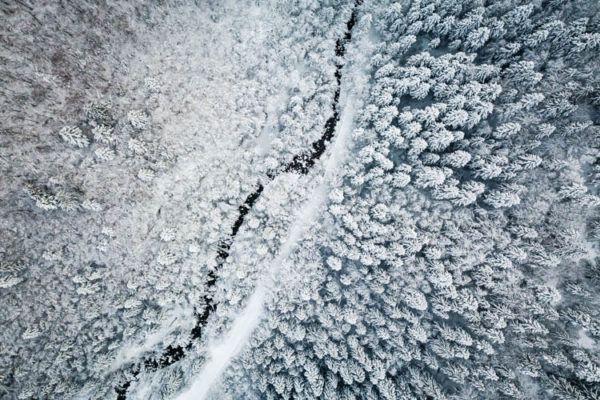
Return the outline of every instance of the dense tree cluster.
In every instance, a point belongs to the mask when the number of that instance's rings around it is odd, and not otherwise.
[[[427,0],[396,3],[365,2],[360,12],[372,21],[372,35],[381,41],[371,66],[372,87],[356,123],[353,155],[330,194],[328,212],[296,251],[291,268],[306,273],[276,293],[266,320],[236,364],[230,368],[220,394],[234,398],[355,399],[531,398],[590,399],[600,396],[599,308],[596,223],[599,201],[596,174],[599,126],[599,10],[596,2],[458,1]]]

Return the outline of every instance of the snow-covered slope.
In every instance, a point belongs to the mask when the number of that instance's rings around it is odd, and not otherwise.
[[[600,379],[600,311],[598,254],[600,190],[600,6],[597,1],[367,0],[83,1],[69,2],[18,0],[0,5],[0,368],[0,399],[230,399],[597,398]]]

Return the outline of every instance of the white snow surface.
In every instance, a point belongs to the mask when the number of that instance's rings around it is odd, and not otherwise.
[[[281,267],[317,219],[321,209],[326,203],[327,195],[331,184],[347,156],[356,113],[360,108],[360,94],[368,81],[365,71],[372,43],[367,36],[358,45],[348,47],[349,59],[353,61],[345,66],[340,99],[341,112],[332,144],[326,154],[327,158],[324,163],[324,173],[317,173],[312,179],[321,180],[308,195],[306,200],[295,216],[294,222],[290,229],[286,240],[282,245],[278,254],[271,262],[267,270],[269,275],[264,278],[249,298],[246,305],[236,318],[228,332],[220,339],[209,341],[207,361],[189,388],[176,397],[177,400],[202,400],[210,397],[211,389],[218,381],[230,363],[242,350],[248,342],[252,334],[263,318],[264,305],[268,298],[269,293],[277,289],[277,284]],[[287,179],[285,174],[275,179]]]
[[[239,352],[244,346],[252,333],[260,321],[266,292],[264,287],[259,287],[252,295],[244,309],[235,320],[232,326],[225,336],[219,340],[209,341],[209,360],[204,366],[192,385],[189,389],[178,396],[177,399],[182,400],[196,400],[205,399],[212,386],[219,378],[230,362]]]

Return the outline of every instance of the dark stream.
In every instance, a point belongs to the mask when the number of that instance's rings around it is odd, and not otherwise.
[[[310,151],[295,156],[292,161],[275,171],[270,171],[266,174],[271,181],[281,172],[295,172],[306,175],[323,154],[334,135],[336,126],[339,119],[339,102],[343,64],[341,59],[345,56],[346,46],[351,39],[351,32],[356,20],[356,7],[361,4],[363,0],[356,0],[351,16],[346,25],[346,31],[344,37],[337,40],[335,52],[339,59],[336,65],[335,76],[337,84],[334,95],[334,101],[332,105],[333,115],[326,121],[323,134],[319,139],[312,143]],[[118,395],[118,400],[126,400],[127,391],[133,379],[138,376],[143,367],[146,371],[152,371],[169,366],[182,359],[185,355],[187,350],[191,349],[194,341],[201,338],[205,327],[211,314],[216,311],[218,305],[214,300],[210,289],[203,298],[205,305],[201,314],[196,311],[196,323],[191,332],[190,342],[184,347],[180,346],[167,346],[160,358],[146,357],[142,362],[131,365],[129,371],[133,378],[128,380],[114,389]],[[246,216],[260,196],[264,189],[263,185],[259,184],[256,190],[247,197],[244,202],[238,209],[238,217],[232,226],[231,234],[226,238],[220,241],[217,252],[216,267],[208,273],[207,288],[212,288],[216,284],[218,272],[228,257],[231,246]]]

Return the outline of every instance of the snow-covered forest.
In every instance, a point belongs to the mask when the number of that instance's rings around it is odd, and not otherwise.
[[[600,399],[600,3],[596,0],[90,0],[2,0],[0,8],[0,399],[356,400],[531,399]]]

